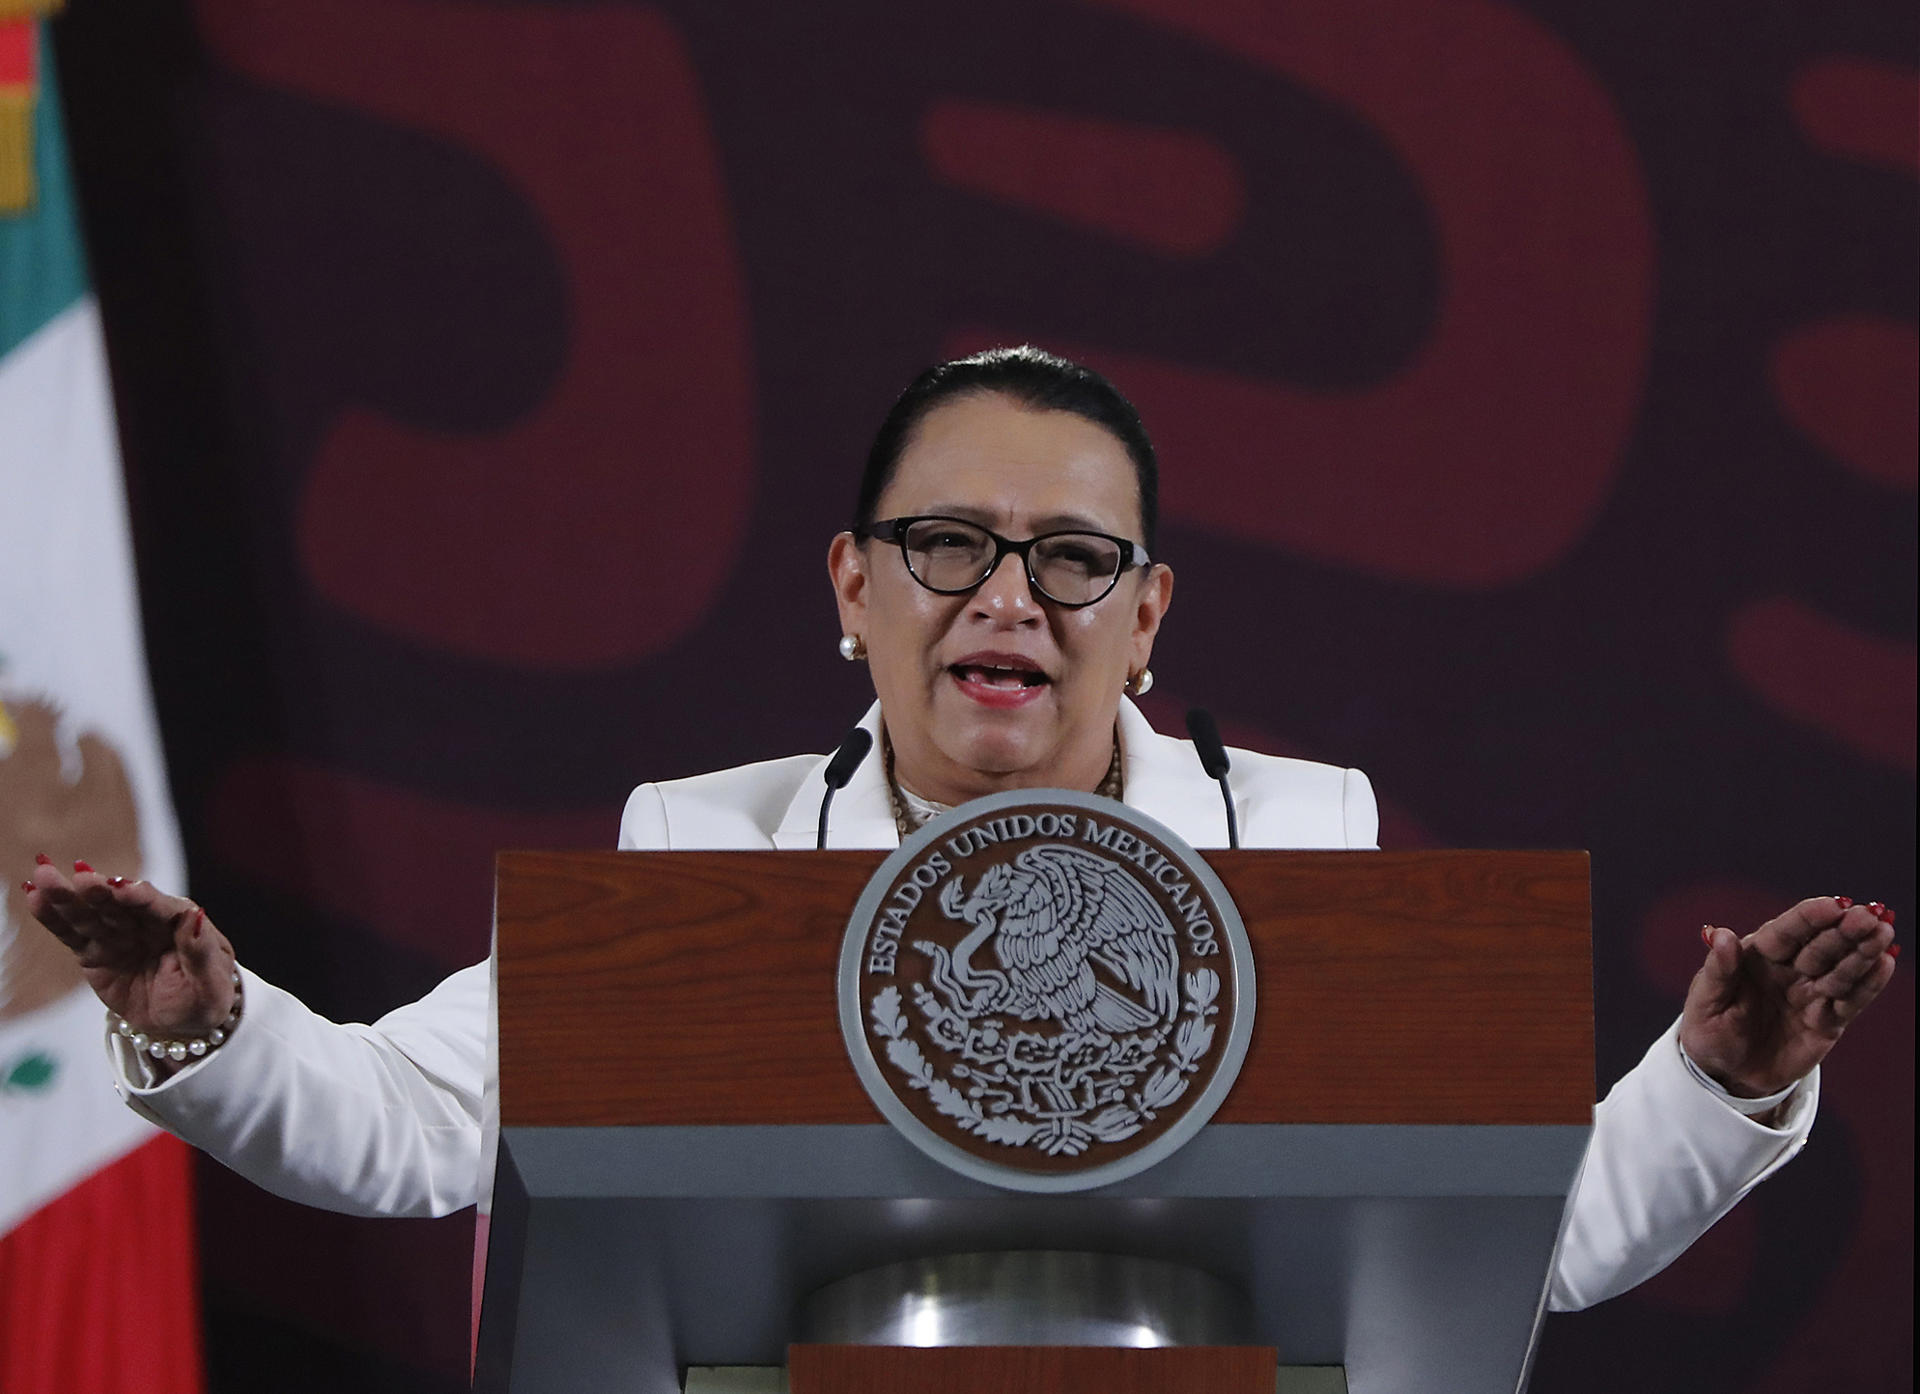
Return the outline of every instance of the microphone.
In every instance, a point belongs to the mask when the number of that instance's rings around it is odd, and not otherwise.
[[[1206,774],[1220,783],[1225,807],[1230,848],[1238,849],[1240,845],[1235,807],[1228,779],[1230,761],[1213,717],[1207,710],[1198,707],[1189,709],[1186,716],[1187,728]]]
[[[848,783],[854,772],[871,750],[873,738],[870,732],[863,727],[856,727],[845,737],[829,760],[824,772],[826,791],[820,806],[816,850],[825,849],[827,835],[829,810],[834,794]]]

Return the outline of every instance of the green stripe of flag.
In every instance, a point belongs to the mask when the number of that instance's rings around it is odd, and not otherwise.
[[[87,293],[88,278],[79,234],[58,93],[57,77],[45,25],[38,26],[40,90],[34,113],[34,169],[37,189],[35,205],[21,215],[0,215],[0,359],[45,324]]]

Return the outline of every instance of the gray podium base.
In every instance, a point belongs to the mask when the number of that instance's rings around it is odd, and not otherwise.
[[[921,1257],[850,1275],[807,1295],[801,1306],[796,1339],[807,1344],[939,1347],[976,1346],[1097,1346],[1106,1347],[1229,1346],[1257,1344],[1246,1293],[1195,1267],[1121,1254],[1027,1249]]]
[[[684,1394],[788,1394],[789,1388],[785,1369],[781,1367],[721,1366],[688,1368],[684,1384]],[[1275,1394],[1349,1394],[1344,1370],[1336,1366],[1281,1366],[1278,1371]]]
[[[1520,1390],[1543,1304],[1549,1254],[1590,1129],[1578,1126],[1484,1127],[1213,1125],[1163,1163],[1111,1187],[1062,1197],[1006,1193],[945,1170],[882,1124],[772,1128],[505,1129],[502,1139],[476,1389],[679,1394],[688,1367],[782,1366],[804,1296],[861,1271],[928,1256],[990,1250],[1047,1249],[1118,1253],[1200,1269],[1251,1295],[1251,1342],[1275,1347],[1284,1366],[1344,1366],[1351,1394],[1422,1394],[1433,1389]]]

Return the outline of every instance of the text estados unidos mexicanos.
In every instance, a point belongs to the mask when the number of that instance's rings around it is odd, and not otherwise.
[[[1219,948],[1206,899],[1191,885],[1181,867],[1122,827],[1103,825],[1089,815],[1081,826],[1079,814],[1047,812],[1035,815],[1015,814],[970,827],[947,839],[915,864],[887,899],[869,936],[867,972],[879,975],[893,975],[900,940],[907,923],[928,892],[955,870],[955,866],[992,844],[1038,837],[1080,839],[1141,868],[1146,877],[1161,887],[1196,956],[1218,954]]]

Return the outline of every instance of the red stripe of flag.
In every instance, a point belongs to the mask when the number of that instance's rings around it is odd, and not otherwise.
[[[52,1200],[0,1238],[0,1391],[13,1394],[204,1394],[189,1148],[164,1134],[142,1145]]]
[[[0,87],[33,87],[35,80],[35,21],[29,19],[10,22],[0,21]]]

